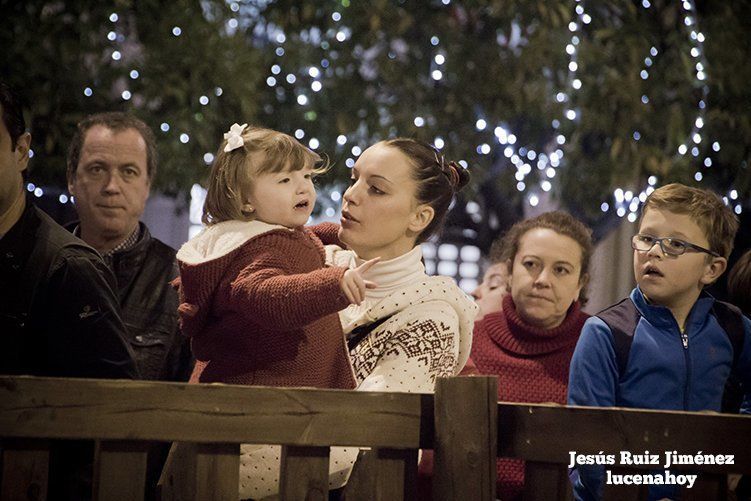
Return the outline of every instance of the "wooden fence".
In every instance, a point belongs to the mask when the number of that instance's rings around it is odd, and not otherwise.
[[[488,377],[458,377],[438,380],[435,395],[187,384],[137,381],[80,380],[0,376],[0,436],[3,442],[2,500],[46,499],[50,439],[96,439],[99,444],[95,461],[94,500],[140,500],[144,491],[147,441],[190,443],[188,467],[167,474],[162,495],[170,499],[237,499],[240,443],[283,444],[280,488],[282,500],[327,500],[328,446],[356,446],[374,448],[366,477],[354,478],[347,487],[347,499],[389,500],[414,499],[418,448],[435,448],[434,500],[495,500],[495,455],[526,459],[526,500],[570,498],[566,467],[572,450],[580,454],[618,454],[622,451],[660,453],[675,450],[681,454],[733,454],[733,465],[696,465],[687,468],[703,472],[697,485],[686,494],[693,499],[724,499],[726,473],[751,471],[751,417],[711,414],[582,408],[548,405],[496,403],[497,379]],[[607,499],[638,499],[645,496],[644,487],[606,489]]]

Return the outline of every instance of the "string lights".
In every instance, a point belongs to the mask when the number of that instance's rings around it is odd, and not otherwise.
[[[562,115],[551,121],[552,140],[542,148],[531,147],[515,134],[507,123],[484,116],[477,116],[474,126],[482,138],[474,147],[478,155],[486,156],[499,149],[515,168],[515,186],[531,207],[538,206],[544,194],[553,190],[559,169],[564,163],[568,138],[564,132],[581,120],[581,110],[575,105],[577,92],[581,91],[583,85],[578,73],[580,68],[578,52],[582,39],[582,29],[593,21],[582,0],[573,0],[574,16],[566,27],[570,37],[564,48],[567,61],[567,86],[554,94],[554,100],[562,105]],[[291,38],[283,29],[263,19],[264,1],[242,6],[236,1],[228,2],[232,17],[226,21],[225,28],[229,35],[241,27],[272,45],[276,59],[269,67],[265,82],[279,102],[294,102],[300,107],[303,123],[315,122],[316,114],[314,107],[316,95],[325,92],[327,80],[343,75],[346,69],[335,66],[342,45],[352,38],[352,29],[345,25],[344,16],[350,0],[340,0],[341,7],[330,14],[332,24],[327,28],[312,27],[295,34],[300,40],[323,50],[323,58],[295,69],[286,64],[285,44]],[[709,91],[704,50],[705,35],[698,28],[694,0],[681,0],[681,14],[690,42],[689,55],[694,65],[694,75],[701,93],[691,131],[674,154],[676,158],[688,157],[697,167],[693,178],[700,183],[714,164],[713,154],[721,150],[719,142],[711,140],[705,131],[707,99]],[[635,221],[638,209],[659,181],[651,175],[647,183],[638,193],[619,187],[614,190],[612,198],[599,204],[602,212],[614,211],[617,215]],[[125,37],[120,27],[120,14],[113,12],[108,16],[112,27],[106,34],[106,41],[112,64],[123,67],[126,85],[143,77],[138,68],[128,67],[131,62],[123,48]],[[369,140],[368,131],[361,127],[354,131],[336,137],[336,152],[345,152],[344,165],[351,169]],[[431,51],[427,78],[437,83],[446,79],[450,50],[442,46],[438,34],[432,34],[429,39]],[[173,138],[183,145],[191,144],[190,131],[179,131],[165,120],[158,128],[164,136]],[[659,49],[653,46],[645,56],[638,76],[646,81],[660,57]],[[200,106],[212,106],[224,91],[219,86],[207,88],[197,99]],[[320,140],[300,125],[294,135],[314,150],[320,147]],[[390,59],[397,59],[407,51],[406,42],[393,40],[385,46]],[[730,190],[723,199],[739,214],[742,209],[736,190]],[[184,27],[174,24],[167,28],[176,40],[191,36]],[[431,126],[431,117],[425,113],[414,115],[413,124],[417,127]],[[134,99],[134,90],[126,88],[120,91],[120,96],[125,102]],[[82,92],[87,98],[102,90],[90,83]],[[442,135],[433,138],[434,147],[442,150],[447,142]],[[214,154],[208,151],[201,155],[200,161],[208,165],[214,161]],[[363,53],[360,71],[367,78],[368,54]],[[631,139],[637,143],[643,139],[643,131],[634,130]],[[642,0],[641,9],[653,8],[649,0]],[[651,102],[646,93],[639,97],[643,105]],[[451,0],[442,0],[442,6],[451,6]],[[330,196],[342,195],[335,189]],[[460,164],[466,168],[468,162],[461,160]]]
[[[681,5],[684,25],[688,32],[691,46],[689,54],[694,64],[696,82],[701,90],[701,97],[697,103],[697,109],[691,130],[684,141],[678,147],[674,157],[676,159],[690,155],[690,161],[698,165],[693,177],[696,182],[701,182],[705,175],[703,171],[713,167],[712,152],[720,152],[720,143],[716,141],[712,142],[711,149],[707,146],[710,142],[703,130],[705,122],[709,90],[707,83],[706,64],[704,49],[705,35],[697,28],[696,7],[693,0],[682,0]],[[646,185],[636,197],[629,191],[625,191],[621,188],[616,188],[613,193],[614,203],[612,208],[606,201],[601,204],[601,209],[604,213],[614,208],[619,217],[626,217],[629,222],[636,222],[638,209],[652,192],[658,180],[656,176],[650,176]],[[644,80],[649,79],[649,71],[659,54],[658,49],[653,46],[644,60],[644,67],[640,72],[640,77]],[[742,214],[742,206],[735,189],[731,189],[723,199],[726,205],[730,206],[737,215]],[[642,0],[643,9],[650,9],[651,3],[647,0]],[[641,96],[641,103],[649,104],[649,98],[646,94]],[[633,140],[638,142],[641,138],[641,134],[635,130]]]

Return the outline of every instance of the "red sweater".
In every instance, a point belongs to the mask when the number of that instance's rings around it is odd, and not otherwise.
[[[320,240],[306,227],[293,230],[277,229],[251,238],[224,255],[192,264],[180,261],[180,315],[183,332],[192,337],[192,347],[197,360],[190,382],[221,382],[238,384],[280,386],[303,386],[350,389],[356,387],[337,311],[350,304],[338,285],[346,269],[339,267],[324,267],[324,251]]]
[[[549,330],[533,327],[522,320],[517,313],[512,297],[509,293],[503,299],[503,310],[489,314],[475,324],[471,356],[481,374],[499,376],[498,397],[501,401],[539,403],[548,402],[566,404],[569,365],[584,322],[590,316],[580,310],[578,301],[572,305],[561,325]],[[505,501],[520,498],[524,485],[524,460],[499,459],[497,463],[497,496]]]

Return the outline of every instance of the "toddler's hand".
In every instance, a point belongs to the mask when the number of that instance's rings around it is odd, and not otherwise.
[[[365,297],[365,290],[368,288],[374,288],[377,284],[371,281],[365,280],[362,276],[367,270],[380,260],[380,256],[367,261],[355,268],[347,270],[344,274],[340,284],[342,291],[350,302],[358,305],[361,304]]]

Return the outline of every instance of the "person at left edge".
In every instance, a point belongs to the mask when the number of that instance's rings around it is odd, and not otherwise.
[[[96,251],[66,231],[32,203],[33,198],[24,195],[24,177],[29,159],[31,136],[25,129],[25,123],[18,99],[6,84],[0,82],[0,110],[2,114],[0,125],[0,285],[0,373],[55,377],[136,378],[137,373],[132,354],[125,341],[125,328],[120,317],[113,276]]]
[[[67,231],[33,204],[33,197],[24,197],[24,178],[30,155],[31,137],[26,128],[18,97],[0,81],[0,262],[0,374],[70,378],[75,377],[125,379],[137,378],[138,374],[132,353],[125,339],[125,332],[115,291],[115,279],[97,252]],[[91,441],[67,440],[51,443],[47,493],[50,500],[85,500],[91,498],[93,446]]]

